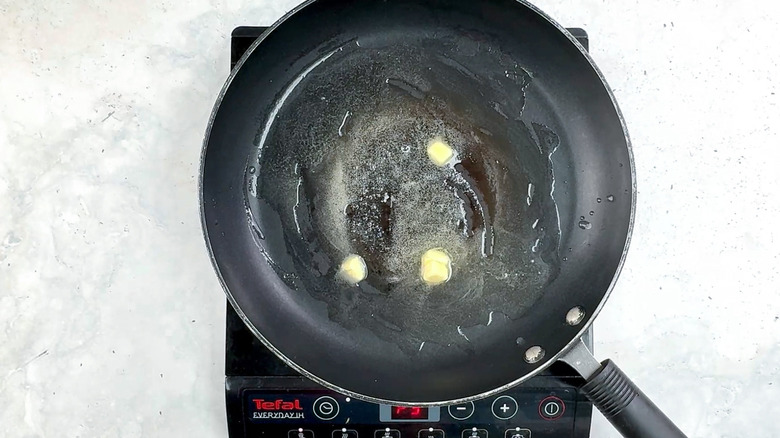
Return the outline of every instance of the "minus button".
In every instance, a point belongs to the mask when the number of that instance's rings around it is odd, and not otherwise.
[[[451,417],[457,420],[463,421],[471,417],[474,413],[475,407],[473,402],[468,402],[461,404],[453,405],[448,407],[448,411]]]

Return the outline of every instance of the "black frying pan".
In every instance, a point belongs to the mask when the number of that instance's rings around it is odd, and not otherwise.
[[[563,28],[529,4],[512,0],[362,0],[358,1],[312,0],[297,8],[269,29],[247,52],[229,78],[211,117],[203,155],[201,185],[203,225],[213,261],[232,305],[262,342],[291,366],[318,383],[364,400],[409,405],[443,405],[486,397],[523,382],[559,359],[569,364],[589,381],[584,390],[604,414],[627,436],[684,436],[609,360],[599,365],[579,341],[604,303],[623,263],[633,223],[635,193],[632,155],[624,122],[610,90],[587,54]],[[453,255],[452,281],[433,287],[423,284],[413,271],[423,249],[435,245]],[[354,286],[336,278],[340,260],[350,252],[363,255],[370,275]],[[457,150],[456,163],[438,169],[425,159],[425,144],[437,136]]]

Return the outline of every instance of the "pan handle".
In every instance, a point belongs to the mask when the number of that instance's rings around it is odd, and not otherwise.
[[[586,347],[581,339],[576,346],[559,359],[571,366],[586,379],[587,383],[582,388],[584,393],[619,432],[626,438],[686,438],[683,433],[610,359],[599,363]]]

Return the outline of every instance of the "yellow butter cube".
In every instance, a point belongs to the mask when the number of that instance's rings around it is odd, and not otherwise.
[[[420,274],[423,281],[429,285],[436,285],[444,283],[450,279],[452,272],[451,260],[448,254],[443,249],[438,248],[428,250],[422,255],[421,262],[421,269]]]
[[[363,258],[359,255],[351,254],[344,259],[339,270],[339,275],[346,281],[352,284],[356,284],[363,280],[367,277],[367,267]]]
[[[455,155],[455,152],[447,143],[440,139],[435,139],[429,143],[427,150],[428,157],[436,166],[442,167],[449,163]]]

